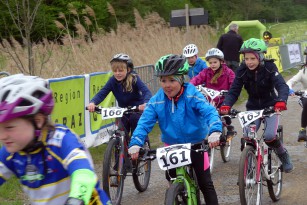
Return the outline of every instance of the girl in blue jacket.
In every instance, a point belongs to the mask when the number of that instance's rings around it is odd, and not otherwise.
[[[160,78],[161,88],[149,101],[143,114],[139,121],[131,139],[129,151],[132,159],[137,159],[139,150],[143,145],[146,137],[158,120],[160,129],[162,134],[161,139],[166,145],[170,145],[184,143],[197,143],[202,142],[209,134],[208,141],[211,148],[219,145],[219,139],[222,128],[222,124],[219,115],[214,107],[210,105],[203,95],[190,83],[184,83],[184,75],[188,70],[188,64],[184,56],[174,55],[168,55],[160,58],[155,67],[157,74]],[[210,168],[204,169],[204,153],[191,152],[192,165],[196,173],[199,186],[204,196],[206,203],[212,205],[218,204],[217,196],[211,179]]]
[[[94,112],[95,106],[101,103],[107,96],[111,91],[116,99],[118,103],[119,107],[125,108],[129,106],[138,106],[139,110],[143,112],[145,105],[149,100],[152,95],[150,91],[137,74],[133,72],[133,64],[131,58],[126,54],[121,53],[115,55],[112,59],[110,63],[114,74],[108,81],[104,87],[94,96],[90,103],[87,107],[90,112]],[[121,122],[125,129],[128,137],[131,130],[132,134],[141,115],[141,112],[137,113],[126,114],[121,118]]]

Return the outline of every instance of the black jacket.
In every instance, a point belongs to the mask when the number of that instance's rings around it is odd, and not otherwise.
[[[246,106],[247,110],[258,110],[263,109],[269,106],[274,106],[276,102],[281,101],[287,102],[289,90],[289,88],[285,81],[278,71],[276,66],[273,61],[264,61],[264,65],[259,67],[254,71],[249,70],[245,63],[241,64],[236,73],[235,79],[222,105],[227,105],[232,107],[237,100],[240,94],[243,87],[243,85],[248,94],[248,100]]]
[[[225,34],[222,35],[219,39],[217,46],[217,48],[221,50],[224,54],[224,59],[227,61],[235,61],[239,62],[240,61],[239,56],[239,51],[243,43],[243,40],[241,36],[239,35],[234,31],[230,30]]]

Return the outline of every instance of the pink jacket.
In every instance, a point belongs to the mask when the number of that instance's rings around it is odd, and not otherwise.
[[[222,64],[222,68],[223,70],[221,76],[217,79],[217,83],[213,84],[210,82],[214,75],[214,74],[213,70],[209,67],[208,68],[201,71],[198,75],[191,79],[190,83],[194,85],[194,86],[199,85],[205,84],[205,87],[216,90],[220,91],[221,90],[229,90],[233,82],[235,77],[235,73],[225,64]],[[222,96],[221,98],[217,97],[213,100],[217,105],[218,108],[222,102],[224,98]]]

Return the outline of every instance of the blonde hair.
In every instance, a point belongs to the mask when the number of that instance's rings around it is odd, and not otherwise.
[[[222,64],[218,71],[214,73],[214,75],[211,80],[210,82],[213,84],[217,84],[217,79],[221,76],[223,69]]]
[[[129,72],[128,72],[126,78],[121,82],[123,86],[124,92],[132,92],[133,90],[133,83],[137,83],[135,82],[137,81],[136,74]],[[111,63],[111,67],[113,72],[118,69],[121,70],[127,69],[128,70],[127,63],[126,63],[122,61],[114,61],[112,62]]]

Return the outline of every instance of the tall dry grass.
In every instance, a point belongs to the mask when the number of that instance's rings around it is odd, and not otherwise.
[[[89,27],[97,23],[93,22],[89,18],[85,18],[86,25],[84,27],[80,22],[80,17],[72,7],[70,10],[75,17],[75,25],[78,35],[74,37],[67,28],[67,22],[64,14],[60,14],[60,21],[55,21],[56,25],[65,35],[62,40],[64,45],[45,40],[41,43],[33,45],[33,49],[35,65],[35,74],[47,78],[51,78],[82,74],[100,71],[106,71],[110,70],[109,62],[113,55],[120,52],[124,52],[131,56],[135,65],[138,66],[149,64],[153,64],[162,56],[170,53],[181,54],[184,47],[188,43],[193,43],[197,45],[200,51],[199,55],[204,56],[207,50],[216,45],[216,31],[212,28],[208,26],[194,26],[190,27],[188,37],[185,28],[170,28],[169,24],[162,19],[157,13],[152,13],[142,18],[137,10],[134,11],[136,25],[133,27],[124,23],[117,23],[117,29],[110,32],[98,32],[94,34],[92,40],[87,40]],[[0,44],[0,69],[12,73],[28,72],[26,66],[27,60],[27,51],[15,40],[11,38],[11,44],[4,40],[4,46]],[[94,16],[93,10],[87,8],[91,15]],[[17,67],[17,63],[22,66],[24,71]]]

